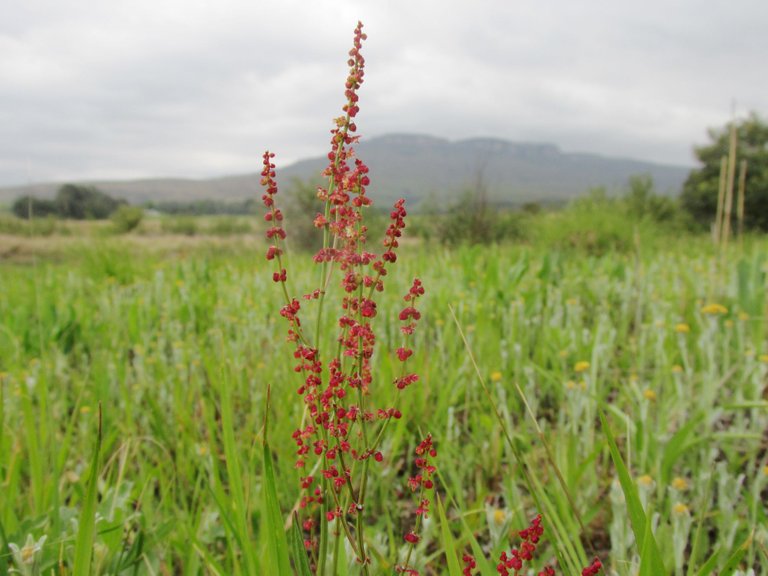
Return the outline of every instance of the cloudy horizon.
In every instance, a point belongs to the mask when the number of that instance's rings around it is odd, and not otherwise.
[[[477,137],[552,143],[569,152],[583,152],[669,164],[694,165],[693,145],[707,143],[707,131],[752,111],[767,116],[768,77],[762,72],[768,48],[768,2],[749,0],[735,2],[653,1],[640,5],[591,0],[579,3],[551,0],[533,4],[486,0],[473,3],[334,0],[322,3],[291,0],[281,2],[145,0],[132,2],[27,0],[5,7],[0,32],[0,187],[45,181],[169,177],[201,178],[259,171],[260,154],[266,147],[276,152],[281,165],[326,152],[331,119],[341,112],[347,50],[358,18],[365,23],[366,80],[361,90],[360,132],[365,140],[390,133],[420,133],[455,140]]]

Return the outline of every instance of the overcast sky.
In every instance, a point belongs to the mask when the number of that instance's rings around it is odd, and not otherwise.
[[[279,164],[326,152],[331,118],[341,113],[347,54],[357,19],[365,23],[366,82],[361,90],[360,132],[364,139],[392,132],[416,132],[457,139],[481,136],[554,143],[567,151],[582,151],[676,164],[693,164],[692,145],[707,142],[706,129],[753,110],[768,116],[768,0],[653,0],[626,2],[619,0],[393,0],[271,0],[0,0],[0,186],[50,180],[170,176],[201,177],[258,171],[262,151],[268,147],[277,153]]]

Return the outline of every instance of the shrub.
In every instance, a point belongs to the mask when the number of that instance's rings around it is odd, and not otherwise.
[[[218,236],[231,236],[247,234],[251,232],[252,228],[249,220],[229,216],[215,217],[210,224],[205,228],[205,233]]]
[[[199,231],[198,222],[194,217],[175,217],[171,218],[163,218],[161,221],[161,228],[163,232],[170,234],[174,234],[190,236],[196,235]]]
[[[113,226],[115,232],[122,234],[130,232],[138,227],[142,220],[144,213],[143,209],[136,206],[122,205],[112,214],[111,219]]]

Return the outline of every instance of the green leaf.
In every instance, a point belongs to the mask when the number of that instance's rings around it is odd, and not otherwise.
[[[752,543],[752,535],[750,535],[728,559],[719,574],[719,576],[731,576],[739,566],[740,561],[744,555],[749,549]]]
[[[710,576],[716,569],[718,561],[720,554],[720,549],[716,548],[713,553],[710,557],[701,568],[696,572],[697,576]]]
[[[266,518],[267,554],[268,562],[266,568],[270,574],[291,575],[291,571],[286,533],[283,527],[283,519],[278,500],[271,452],[266,437],[263,446],[263,487],[264,505]]]
[[[645,524],[651,524],[647,518],[638,494],[637,489],[622,458],[613,435],[608,424],[604,411],[600,408],[599,415],[603,430],[606,436],[611,456],[615,466],[627,506],[630,520],[638,549],[642,554],[643,561],[648,561],[651,572],[648,574],[658,575],[667,574],[663,564],[656,540],[649,525],[647,529]],[[650,536],[646,543],[646,535]]]
[[[299,520],[298,516],[295,512],[292,519],[291,540],[291,545],[294,563],[296,567],[298,576],[313,576],[309,564],[302,536],[299,527]]]
[[[449,576],[462,576],[462,570],[458,560],[458,555],[455,543],[440,497],[436,493],[436,499],[442,542],[447,562],[448,572]]]
[[[95,522],[97,498],[97,486],[99,474],[99,460],[102,442],[102,413],[101,404],[99,404],[98,413],[98,423],[96,447],[92,457],[88,483],[78,525],[78,530],[75,542],[75,556],[73,570],[74,576],[88,576],[91,572],[91,562],[95,532]]]
[[[659,576],[663,574],[656,571],[657,569],[655,565],[657,558],[658,551],[651,550],[653,547],[651,543],[655,542],[651,528],[651,522],[646,520],[645,525],[645,531],[643,541],[644,542],[640,556],[641,560],[638,576]]]
[[[688,562],[687,576],[693,575],[702,545],[705,528],[705,521],[709,512],[712,480],[712,476],[709,475],[699,502],[696,522],[697,524],[695,533],[690,546],[690,552]],[[711,574],[717,564],[717,560],[719,555],[719,549],[716,547],[711,557],[705,564],[705,572],[698,571],[698,576],[703,576]]]
[[[688,437],[694,430],[704,419],[704,415],[700,415],[691,419],[674,434],[667,443],[664,449],[661,468],[662,474],[660,480],[663,485],[668,484],[672,474],[672,468],[676,462],[684,452],[698,443],[706,440],[706,437],[700,437],[693,441],[689,442]]]
[[[247,574],[257,574],[257,559],[254,554],[250,534],[248,518],[249,512],[240,464],[240,454],[236,443],[234,427],[234,418],[231,394],[229,388],[229,375],[222,370],[221,405],[221,425],[228,480],[230,485],[231,507],[235,530],[234,534],[241,548],[243,566]]]
[[[461,519],[464,536],[466,537],[469,542],[481,576],[497,576],[497,571],[485,557],[483,550],[475,538],[464,517],[462,515]]]

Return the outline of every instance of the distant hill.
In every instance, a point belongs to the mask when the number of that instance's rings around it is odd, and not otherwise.
[[[594,187],[605,186],[610,192],[619,191],[633,174],[650,174],[660,192],[673,195],[678,193],[690,169],[686,167],[662,165],[629,159],[607,157],[583,153],[565,153],[552,144],[514,142],[500,139],[478,138],[456,141],[416,134],[392,134],[359,142],[357,154],[369,166],[372,183],[369,191],[377,205],[388,204],[403,196],[414,206],[425,200],[432,203],[451,203],[481,178],[492,201],[510,205],[534,201],[544,202],[568,200]],[[210,199],[235,201],[261,197],[260,176],[256,173],[200,180],[170,178],[123,181],[97,181],[89,182],[111,195],[136,203],[151,201],[189,201]],[[328,161],[324,156],[299,161],[289,166],[278,166],[278,179],[284,190],[293,178],[316,180]],[[60,183],[44,183],[31,185],[0,188],[0,202],[7,203],[26,193],[41,197],[53,197]]]

